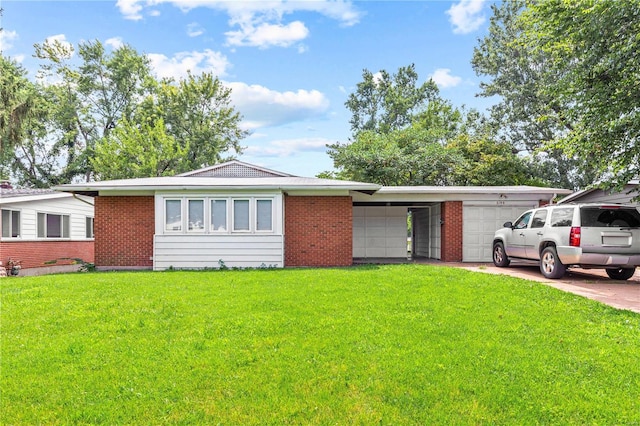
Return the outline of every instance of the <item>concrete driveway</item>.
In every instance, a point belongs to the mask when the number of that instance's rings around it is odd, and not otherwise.
[[[540,272],[539,267],[536,263],[512,261],[511,265],[506,268],[499,268],[491,264],[456,264],[458,266],[472,271],[495,274],[502,274],[540,282],[553,287],[599,301],[616,308],[640,313],[640,270],[637,270],[634,276],[626,281],[613,280],[609,279],[604,270],[598,270],[569,269],[564,277],[558,280],[545,279]]]

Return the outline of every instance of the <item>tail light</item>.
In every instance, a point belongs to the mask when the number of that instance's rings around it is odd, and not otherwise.
[[[569,244],[570,246],[575,247],[580,247],[581,241],[581,228],[579,227],[571,227],[570,233]]]

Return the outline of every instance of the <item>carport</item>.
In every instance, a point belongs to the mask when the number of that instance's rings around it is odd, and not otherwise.
[[[492,254],[491,246],[494,233],[504,222],[516,219],[520,214],[528,209],[551,203],[556,196],[572,192],[564,189],[525,186],[455,187],[419,186],[413,187],[383,187],[372,195],[353,193],[353,257],[358,260],[374,258],[379,259],[422,258],[435,259],[451,262],[490,262]]]

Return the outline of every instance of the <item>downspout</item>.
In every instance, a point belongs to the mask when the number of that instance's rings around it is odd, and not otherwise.
[[[75,199],[91,206],[94,207],[94,204],[91,203],[85,200],[78,198],[77,194],[75,192],[73,193],[72,194],[74,199]]]

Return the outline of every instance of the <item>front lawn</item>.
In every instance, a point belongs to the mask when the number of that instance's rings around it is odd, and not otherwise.
[[[534,282],[438,266],[397,265],[391,266],[326,269],[142,273],[101,273],[1,279],[0,416],[3,424],[360,424],[640,424],[640,315],[611,308]]]

